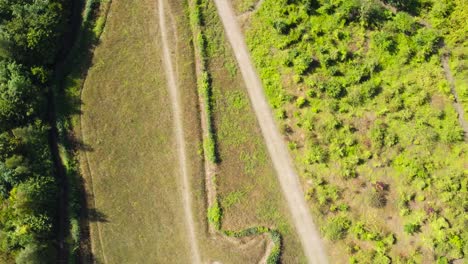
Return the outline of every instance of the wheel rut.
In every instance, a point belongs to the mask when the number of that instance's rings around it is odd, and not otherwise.
[[[174,132],[176,140],[177,149],[182,186],[183,206],[186,220],[187,234],[191,249],[192,263],[201,263],[201,260],[198,243],[195,232],[195,226],[193,216],[191,190],[189,178],[187,159],[183,125],[182,119],[183,120],[179,86],[174,68],[169,46],[168,33],[168,28],[166,24],[165,0],[158,0],[157,4],[158,8],[159,24],[161,32],[161,36],[163,57],[163,62],[167,79],[167,84],[171,101],[172,111],[174,118]]]

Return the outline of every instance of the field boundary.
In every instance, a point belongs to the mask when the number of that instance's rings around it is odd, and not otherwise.
[[[189,0],[190,21],[193,37],[196,73],[199,99],[201,120],[205,177],[205,182],[207,206],[208,231],[211,236],[220,236],[229,241],[235,243],[239,243],[236,238],[240,238],[258,235],[270,234],[269,242],[260,263],[278,263],[281,255],[281,235],[277,230],[262,226],[251,227],[240,231],[222,230],[221,226],[222,220],[222,210],[217,192],[216,175],[219,160],[216,145],[216,136],[213,125],[212,106],[212,94],[211,77],[206,65],[207,58],[206,41],[203,31],[203,22],[202,13],[200,9],[200,0]]]
[[[81,150],[83,138],[81,123],[81,113],[75,118],[70,110],[76,108],[81,112],[81,106],[75,106],[76,102],[80,101],[82,92],[86,78],[87,67],[92,56],[94,48],[101,36],[111,4],[111,0],[100,1],[92,0],[86,0],[81,14],[81,21],[76,38],[56,75],[54,91],[55,101],[60,103],[57,112],[57,122],[59,155],[67,178],[69,191],[67,205],[69,221],[67,239],[69,255],[68,263],[85,263],[93,260],[92,243],[90,239],[89,216],[89,210],[94,192],[90,188],[91,197],[88,197],[84,178],[88,178],[92,187],[91,172],[90,177],[85,177],[80,171],[79,165],[81,152],[86,155],[87,150]],[[79,81],[77,86],[72,85],[75,77]]]

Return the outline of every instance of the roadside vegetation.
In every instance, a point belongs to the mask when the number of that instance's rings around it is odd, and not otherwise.
[[[70,4],[63,1],[11,1],[0,1],[0,205],[0,258],[3,263],[13,262],[20,263],[35,263],[56,262],[60,249],[60,244],[65,242],[60,236],[66,217],[58,204],[59,193],[58,184],[60,180],[57,172],[54,168],[54,156],[51,150],[53,143],[52,129],[54,125],[51,110],[54,67],[62,48],[62,42],[69,14]]]
[[[229,47],[225,42],[223,31],[213,3],[209,1],[199,0],[195,2],[194,9],[191,13],[192,26],[198,29],[196,42],[202,68],[199,79],[199,92],[205,106],[202,110],[206,116],[208,133],[204,138],[204,146],[205,156],[214,168],[213,174],[206,184],[210,184],[215,196],[208,210],[208,220],[216,230],[229,237],[240,238],[269,233],[267,250],[268,256],[264,259],[269,263],[279,263],[280,259],[285,262],[300,262],[304,260],[295,234],[289,223],[283,203],[281,194],[254,115],[251,109],[245,89],[235,61]],[[245,226],[254,226],[249,228]]]
[[[449,53],[450,64],[456,80],[455,87],[466,110],[466,65],[467,26],[463,19],[467,14],[466,1],[451,0],[441,1],[423,0],[401,1],[354,0],[280,1],[266,0],[257,12],[253,14],[246,29],[248,45],[264,85],[266,94],[274,110],[283,133],[294,156],[318,223],[327,241],[331,259],[337,262],[366,263],[443,263],[465,258],[468,253],[468,228],[466,222],[468,147],[452,103],[454,98],[440,58]]]

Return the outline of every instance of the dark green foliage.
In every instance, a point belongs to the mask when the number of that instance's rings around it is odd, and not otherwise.
[[[17,255],[15,260],[17,264],[45,264],[50,263],[49,260],[54,259],[55,259],[55,253],[51,248],[50,246],[42,245],[40,245],[36,243],[31,243],[22,251]]]
[[[21,63],[25,63],[29,65],[45,64],[50,65],[55,59],[59,46],[59,38],[64,29],[64,20],[66,12],[61,1],[32,1],[6,0],[0,2],[0,9],[2,12],[0,15],[0,24],[2,24],[2,34],[3,38],[10,43],[10,49],[13,57]]]
[[[62,0],[41,1],[21,0],[2,0],[0,4],[0,193],[2,206],[0,210],[0,250],[16,257],[16,263],[55,263],[55,250],[53,244],[57,211],[56,205],[58,190],[56,181],[53,175],[52,159],[48,141],[49,129],[45,124],[49,115],[45,106],[45,99],[54,62],[60,49],[61,38],[68,12]]]
[[[391,5],[399,9],[411,12],[413,13],[416,12],[419,6],[420,1],[416,0],[383,0],[383,2]]]
[[[405,233],[412,235],[420,230],[420,225],[418,224],[413,224],[412,223],[404,225],[404,229]]]
[[[270,237],[274,244],[270,254],[267,259],[267,264],[275,264],[280,263],[281,249],[281,234],[277,231],[276,230],[272,230],[271,232],[270,230]]]
[[[29,74],[24,68],[14,62],[0,61],[0,132],[11,129],[15,127],[24,125],[32,120],[40,111],[41,104],[43,103],[43,96],[37,86],[33,84]]]

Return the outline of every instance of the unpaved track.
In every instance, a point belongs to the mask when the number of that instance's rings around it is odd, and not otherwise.
[[[276,125],[270,108],[265,97],[262,85],[250,58],[249,53],[232,7],[228,0],[214,0],[220,17],[224,26],[226,34],[232,47],[240,68],[243,77],[246,84],[247,90],[263,134],[270,155],[277,173],[278,178],[288,204],[295,226],[297,232],[300,238],[306,255],[310,263],[324,264],[328,262],[320,237],[313,222],[309,208],[304,198],[304,194],[301,187],[298,176],[295,171],[292,161],[285,143]]]
[[[201,263],[201,261],[197,239],[196,239],[192,208],[192,201],[190,193],[191,188],[190,187],[189,177],[187,169],[187,161],[185,143],[182,119],[182,115],[180,93],[176,78],[168,42],[168,35],[165,15],[164,0],[158,0],[159,22],[161,33],[163,60],[171,102],[173,115],[174,115],[174,131],[176,138],[177,149],[179,160],[180,173],[182,178],[182,196],[187,229],[187,234],[191,248],[192,263]]]
[[[454,97],[453,106],[455,110],[457,113],[459,122],[462,128],[464,133],[464,137],[465,141],[468,141],[468,124],[464,117],[464,111],[463,107],[460,102],[458,94],[456,90],[455,83],[448,61],[448,55],[443,55],[441,59],[442,64],[446,78],[448,81],[450,86],[451,92]]]
[[[443,40],[440,45],[440,49],[447,49],[446,53],[441,55],[441,63],[443,68],[444,74],[449,84],[451,92],[454,98],[453,102],[453,106],[458,116],[459,123],[463,131],[465,141],[468,141],[468,124],[464,117],[464,110],[463,106],[460,102],[458,94],[456,90],[455,81],[451,70],[449,64],[449,56],[448,47]],[[399,11],[398,9],[392,6],[381,1],[377,1],[382,6],[396,15]],[[432,29],[432,25],[427,21],[413,16],[417,21],[427,28]]]

